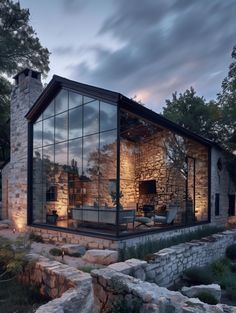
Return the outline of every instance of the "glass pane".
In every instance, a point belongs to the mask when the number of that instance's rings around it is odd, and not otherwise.
[[[88,97],[84,96],[83,99],[83,103],[85,104],[92,101],[95,101],[95,99]]]
[[[54,117],[52,117],[45,120],[43,120],[43,143],[44,147],[46,145],[52,144],[54,141]]]
[[[91,181],[85,182],[82,185],[81,192],[83,195],[83,208],[84,210],[89,209],[87,210],[91,209],[93,210],[86,214],[89,214],[90,216],[91,221],[98,222],[98,220],[96,212],[98,209],[98,180],[96,179],[92,179]],[[96,219],[95,217],[96,215]]]
[[[69,111],[69,139],[72,139],[77,137],[81,137],[82,135],[82,106],[77,108],[76,108]]]
[[[63,141],[67,140],[67,136],[68,128],[67,130],[68,120],[68,112],[65,112],[56,116],[55,117],[55,142]]]
[[[84,179],[90,178],[89,179],[93,180],[98,177],[99,154],[98,149],[99,151],[99,135],[98,134],[90,136],[89,136],[83,139],[83,173],[82,173],[85,177]]]
[[[117,126],[117,107],[114,105],[109,104],[104,102],[100,102],[100,131],[103,131],[116,128]]]
[[[90,134],[97,133],[99,130],[99,102],[97,101],[93,101],[95,102],[91,102],[85,105],[84,106],[84,135],[88,135]]]
[[[42,122],[38,122],[33,125],[33,144],[34,148],[37,147],[41,147],[42,145]]]
[[[116,180],[110,180],[100,179],[99,182],[99,208],[100,210],[104,210],[108,209],[110,210],[114,209],[115,211],[115,200],[114,195],[116,192]]]
[[[43,114],[43,119],[50,117],[54,115],[54,100],[53,100],[44,111]]]
[[[50,145],[43,148],[43,184],[46,185],[51,182],[54,182],[54,145]]]
[[[59,93],[55,99],[55,114],[57,114],[65,111],[68,110],[68,91],[62,89]]]
[[[33,154],[33,182],[36,183],[42,183],[42,148],[38,148],[40,149],[34,149]]]
[[[62,142],[64,143],[55,144],[55,164],[61,166],[66,167],[67,165],[67,142]]]
[[[70,168],[73,173],[78,173],[78,175],[81,175],[82,173],[82,138],[78,139],[77,139],[70,141],[69,142],[69,157],[68,161]]]
[[[116,179],[116,169],[117,165],[116,163],[117,143],[117,134],[116,130],[107,132],[100,134],[100,166],[99,164],[100,169],[99,170],[101,179]]]
[[[69,95],[69,108],[72,108],[82,105],[83,101],[83,99],[82,95],[78,94],[79,93],[71,92],[70,90]]]

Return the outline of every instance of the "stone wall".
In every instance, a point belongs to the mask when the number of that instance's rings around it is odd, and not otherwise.
[[[32,254],[28,256],[31,260],[31,263],[27,266],[25,271],[18,277],[19,281],[24,284],[30,284],[37,285],[40,289],[40,293],[53,299],[60,297],[66,291],[71,288],[78,288],[84,285],[91,283],[91,278],[90,274],[80,271],[75,268],[69,266],[56,261],[53,261],[39,255]]]
[[[165,288],[157,286],[156,284],[143,281],[121,273],[118,273],[114,270],[107,268],[99,270],[92,271],[96,313],[100,313],[104,312],[108,309],[111,313],[114,305],[119,304],[124,308],[125,303],[127,305],[126,310],[133,308],[133,313],[135,308],[135,312],[140,313],[160,313],[164,312],[181,313],[197,313],[204,312],[211,313],[215,312],[220,313],[236,313],[236,308],[221,304],[211,305],[206,304],[197,299],[185,297],[179,292],[171,291]]]
[[[7,163],[2,170],[2,207],[0,219],[8,219],[8,188],[9,190],[8,183],[8,175],[10,168],[10,163]]]
[[[153,259],[149,262],[132,259],[110,265],[108,267],[119,272],[139,278],[145,281],[154,282],[160,286],[170,286],[177,282],[183,271],[194,266],[204,266],[225,255],[225,249],[236,241],[236,230],[232,231],[226,231],[203,238],[200,240],[195,240],[170,247],[153,254]]]
[[[236,223],[236,216],[229,217],[228,215],[229,201],[228,196],[229,194],[236,195],[236,187],[230,178],[229,173],[226,167],[226,162],[225,157],[222,150],[216,148],[212,148],[211,157],[211,219],[212,223],[223,225],[228,222],[232,223]],[[220,194],[219,217],[215,215],[215,194],[218,193]],[[219,160],[221,160],[222,167],[221,171],[218,167],[217,164]],[[235,207],[236,209],[236,202]]]
[[[33,75],[35,77],[32,77],[32,71],[29,70],[27,74],[23,72],[18,75],[16,85],[13,89],[11,96],[11,107],[10,112],[11,116],[10,123],[10,134],[11,150],[10,163],[8,164],[7,177],[2,179],[8,180],[8,194],[3,194],[3,198],[8,204],[8,216],[13,222],[16,228],[20,230],[24,229],[27,223],[27,163],[28,141],[28,124],[25,116],[42,91],[42,84],[40,80],[39,74]]]

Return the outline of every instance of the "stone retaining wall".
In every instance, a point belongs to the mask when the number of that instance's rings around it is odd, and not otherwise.
[[[154,282],[160,286],[170,286],[177,282],[183,271],[194,266],[204,266],[225,255],[225,248],[235,242],[236,238],[236,230],[229,230],[231,231],[226,231],[203,238],[200,240],[194,240],[190,242],[177,245],[161,250],[158,252],[153,254],[153,260],[148,262],[134,259],[131,259],[124,262],[121,262],[110,265],[107,267],[113,270],[142,279],[144,281]]]
[[[151,233],[141,234],[134,238],[127,238],[114,240],[112,239],[106,239],[94,237],[90,236],[67,232],[62,231],[53,229],[28,226],[27,228],[29,233],[34,233],[43,237],[43,240],[51,242],[79,244],[88,248],[93,249],[106,249],[117,250],[125,246],[128,247],[133,247],[137,245],[142,244],[149,241],[163,240],[177,236],[186,234],[191,233],[206,227],[205,223],[204,225],[198,225],[194,226],[175,229],[171,229],[163,231],[156,233]]]
[[[54,261],[36,254],[32,254],[28,256],[32,261],[27,267],[25,271],[19,277],[19,281],[24,284],[35,284],[40,287],[40,293],[41,293],[54,299],[59,297],[66,291],[71,288],[80,288],[90,283],[91,285],[91,278],[90,274],[80,271],[75,268],[69,266],[56,261]]]
[[[197,299],[187,297],[178,292],[174,292],[162,287],[160,287],[153,283],[144,282],[140,280],[124,274],[118,273],[112,269],[108,268],[92,271],[96,313],[100,313],[105,312],[106,309],[112,309],[116,303],[120,303],[124,309],[125,304],[129,306],[129,310],[136,305],[135,312],[140,313],[159,313],[163,312],[182,313],[197,313],[204,312],[211,313],[215,312],[220,313],[236,313],[236,308],[221,304],[215,305],[210,305],[203,303]]]

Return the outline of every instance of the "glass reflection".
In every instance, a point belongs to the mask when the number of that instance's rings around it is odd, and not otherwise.
[[[59,92],[59,93],[55,99],[55,114],[57,114],[65,111],[68,110],[68,91],[63,89]]]
[[[68,122],[68,112],[65,112],[61,114],[55,116],[55,142],[58,142],[67,140]]]
[[[55,164],[63,166],[67,166],[67,142],[62,142],[64,143],[55,144]]]
[[[115,179],[116,177],[116,163],[117,143],[117,132],[115,129],[114,131],[110,131],[102,133],[100,135],[100,164],[99,174],[100,172],[100,178],[105,179]]]
[[[78,106],[82,105],[83,101],[83,99],[82,95],[78,94],[79,93],[71,92],[70,90],[69,95],[69,107],[70,109]]]
[[[36,147],[41,147],[42,145],[42,122],[38,122],[33,125],[33,146]]]
[[[82,106],[77,108],[76,108],[69,111],[69,139],[72,139],[77,137],[81,137],[82,135]]]
[[[87,177],[91,179],[94,179],[98,177],[98,173],[99,167],[98,168],[99,156],[99,135],[97,134],[95,135],[88,136],[83,139],[83,174]]]
[[[99,102],[97,101],[93,101],[95,102],[91,102],[85,105],[84,106],[84,135],[87,135],[97,133],[99,130]]]
[[[69,166],[73,167],[71,168],[76,168],[78,173],[81,175],[82,173],[82,138],[78,139],[77,139],[69,141],[69,158],[68,160]]]
[[[43,147],[43,179],[45,179],[46,178],[48,180],[54,181],[54,145],[50,145],[50,146]]]
[[[54,99],[47,107],[44,111],[42,115],[43,117],[43,119],[45,119],[54,115]]]
[[[83,98],[83,103],[85,104],[90,102],[95,101],[95,99],[85,96]]]
[[[33,152],[33,182],[38,183],[42,183],[42,148],[38,148],[40,149],[34,149]]]
[[[109,104],[104,102],[100,102],[100,131],[104,131],[116,128],[117,122],[117,107],[114,105]]]
[[[51,144],[53,144],[54,140],[54,117],[52,117],[45,120],[43,120],[43,146]]]

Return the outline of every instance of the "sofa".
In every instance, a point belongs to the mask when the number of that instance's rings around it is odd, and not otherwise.
[[[96,208],[88,206],[83,206],[83,208],[71,208],[71,218],[80,222],[100,223],[107,224],[116,225],[116,217],[117,212],[115,208]],[[119,224],[123,224],[134,223],[135,217],[135,210],[133,209],[124,209],[119,211]]]

